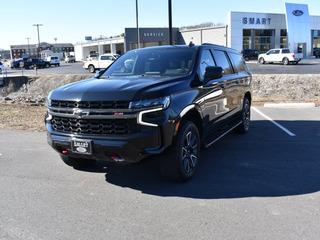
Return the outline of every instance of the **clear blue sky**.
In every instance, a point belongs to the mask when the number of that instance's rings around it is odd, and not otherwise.
[[[36,27],[31,24],[44,24],[40,29],[40,40],[47,42],[54,43],[54,37],[57,37],[57,43],[71,43],[84,42],[84,36],[90,36],[97,37],[101,35],[108,37],[123,33],[125,27],[136,27],[135,0],[55,0],[51,1],[35,0],[17,0],[13,1],[5,0],[0,0],[1,11],[0,32],[0,49],[9,49],[10,45],[27,44],[27,37],[30,37],[30,45],[38,42]],[[281,13],[285,13],[284,6],[284,2],[308,4],[310,15],[320,15],[320,0],[314,0],[224,0],[172,0],[173,26],[176,27],[199,24],[205,22],[222,23],[227,24],[228,11]],[[168,27],[168,0],[138,0],[139,8],[139,27]]]

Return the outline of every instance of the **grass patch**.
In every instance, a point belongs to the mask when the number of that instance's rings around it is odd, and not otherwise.
[[[13,130],[35,131],[39,132],[47,130],[45,128],[44,118],[46,111],[46,107],[43,105],[39,105],[23,103],[0,102],[0,129]]]

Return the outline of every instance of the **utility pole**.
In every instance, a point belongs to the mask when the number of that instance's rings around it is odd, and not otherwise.
[[[40,59],[40,37],[39,30],[39,26],[44,26],[41,24],[33,24],[33,26],[37,26],[38,40],[38,56]]]
[[[172,45],[173,45],[172,36],[172,1],[170,0],[168,0],[168,7],[169,23],[169,44]]]
[[[28,44],[28,55],[30,58],[30,52],[29,39],[31,39],[29,36],[27,39],[26,37]]]
[[[136,0],[136,18],[137,32],[137,48],[140,49],[140,40],[139,31],[138,16],[138,0]]]

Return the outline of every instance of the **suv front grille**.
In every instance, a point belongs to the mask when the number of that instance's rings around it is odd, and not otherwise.
[[[100,120],[94,119],[83,119],[69,118],[53,116],[51,122],[53,130],[60,132],[76,134],[93,135],[124,135],[136,133],[140,130],[140,126],[136,123],[136,119],[98,119]]]
[[[52,100],[51,103],[51,107],[62,108],[76,108],[95,109],[128,109],[129,107],[129,102],[127,101],[78,101],[80,102],[74,101],[64,101]]]

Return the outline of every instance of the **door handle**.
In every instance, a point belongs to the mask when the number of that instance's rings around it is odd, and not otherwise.
[[[200,88],[211,88],[216,86],[217,85],[219,84],[216,82],[213,83],[209,83],[203,86],[200,86]]]

